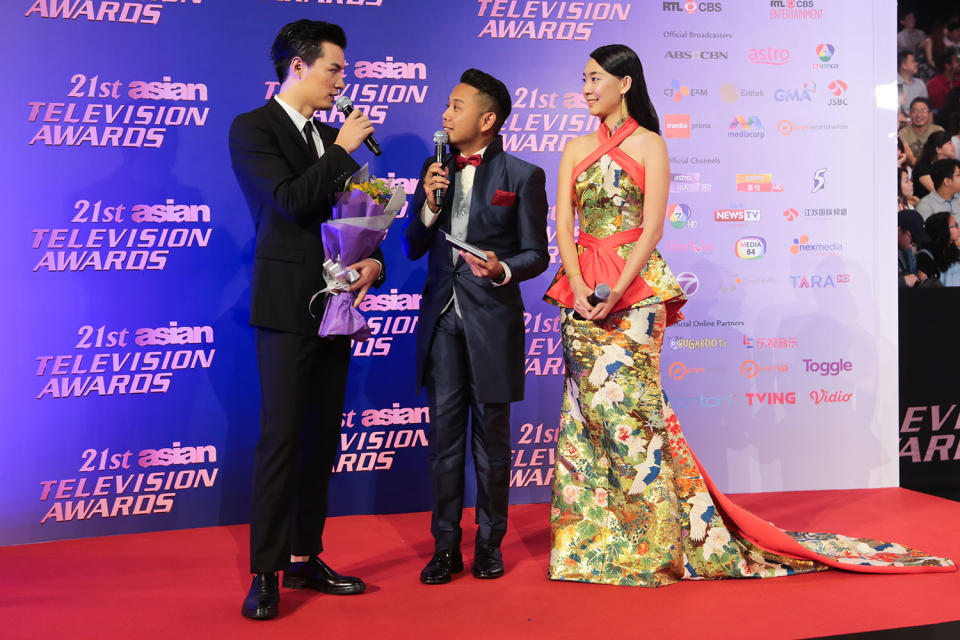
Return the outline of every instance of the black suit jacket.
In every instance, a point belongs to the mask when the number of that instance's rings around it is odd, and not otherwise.
[[[308,305],[313,295],[325,287],[322,265],[324,260],[320,224],[330,218],[334,193],[342,189],[345,181],[360,167],[343,148],[334,144],[338,129],[316,122],[325,150],[318,160],[280,104],[271,98],[264,106],[236,117],[230,129],[229,140],[232,166],[253,217],[256,234],[256,242],[251,287],[251,325],[306,335],[317,335],[326,297],[320,295],[309,310]],[[379,249],[373,256],[383,263]],[[375,284],[383,282],[385,268]]]
[[[404,249],[409,258],[416,260],[429,251],[428,268],[417,332],[417,388],[424,385],[424,368],[437,319],[455,291],[462,315],[471,368],[480,402],[513,402],[523,398],[525,351],[524,309],[519,283],[543,273],[549,263],[546,229],[547,205],[544,170],[502,151],[502,138],[497,137],[487,148],[474,176],[466,241],[493,253],[511,269],[511,280],[503,286],[496,286],[487,278],[476,278],[462,257],[453,262],[450,246],[437,230],[450,231],[452,202],[457,178],[452,156],[448,161],[451,183],[437,221],[429,227],[424,226],[420,214],[427,197],[422,185],[426,169],[435,159],[425,161],[408,223],[404,230]]]

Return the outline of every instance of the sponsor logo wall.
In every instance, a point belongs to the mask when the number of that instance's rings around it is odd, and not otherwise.
[[[545,168],[548,178],[551,269],[524,285],[527,398],[513,407],[512,500],[522,503],[548,500],[564,369],[557,310],[540,299],[558,265],[554,201],[560,153],[569,139],[596,131],[577,82],[592,48],[621,41],[638,50],[669,147],[672,180],[662,250],[687,293],[686,320],[667,331],[662,381],[692,444],[720,486],[728,492],[896,485],[896,420],[876,390],[895,383],[893,369],[877,366],[894,344],[880,318],[890,313],[883,243],[863,234],[887,204],[851,187],[893,178],[872,176],[861,158],[885,154],[890,146],[874,124],[891,116],[875,107],[873,73],[878,51],[892,58],[892,43],[876,43],[869,32],[835,26],[861,23],[870,12],[890,23],[894,3],[756,2],[530,2],[518,0],[260,0],[106,1],[16,0],[4,3],[4,59],[9,71],[45,60],[61,61],[11,84],[3,102],[8,231],[0,257],[7,307],[3,322],[3,467],[8,478],[0,502],[0,544],[245,522],[248,517],[253,450],[259,431],[253,333],[247,323],[253,236],[251,218],[229,166],[226,132],[233,117],[270,99],[279,86],[266,53],[279,26],[302,17],[338,22],[348,32],[346,95],[374,121],[385,154],[375,159],[362,146],[355,157],[413,194],[448,94],[464,69],[475,65],[505,80],[515,105],[502,130],[505,149]],[[373,331],[372,340],[355,344],[331,497],[333,514],[416,511],[429,508],[427,402],[413,390],[411,370],[426,261],[408,262],[399,246],[406,208],[385,242],[389,280],[361,305]],[[440,28],[457,47],[439,54],[428,35]],[[317,116],[335,126],[343,117],[334,111]]]

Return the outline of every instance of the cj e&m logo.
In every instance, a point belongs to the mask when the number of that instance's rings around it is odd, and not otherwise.
[[[750,48],[748,54],[748,60],[754,64],[763,64],[777,66],[781,66],[787,64],[790,60],[791,55],[789,49],[783,49],[772,47],[764,48]]]
[[[764,238],[756,236],[749,236],[737,240],[735,247],[735,251],[738,258],[749,260],[753,260],[761,258],[766,254],[766,242]]]
[[[838,360],[828,361],[817,361],[808,358],[802,360],[806,373],[814,373],[824,377],[828,376],[835,377],[844,372],[849,372],[853,370],[853,363],[842,358]]]
[[[671,83],[671,87],[664,90],[664,95],[668,97],[672,97],[674,102],[680,102],[683,98],[688,96],[701,97],[706,97],[708,94],[708,90],[703,88],[692,88],[682,84],[674,78]]]
[[[704,13],[718,13],[722,11],[722,2],[698,2],[691,0],[682,2],[678,1],[670,1],[662,3],[662,12],[681,12],[689,14]]]

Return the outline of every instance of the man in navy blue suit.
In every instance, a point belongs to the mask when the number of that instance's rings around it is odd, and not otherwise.
[[[403,243],[407,256],[415,260],[430,252],[417,336],[417,384],[427,389],[431,424],[429,447],[434,502],[431,527],[436,552],[419,577],[424,584],[443,584],[464,567],[460,550],[467,426],[470,419],[471,445],[477,480],[476,519],[478,525],[473,571],[477,578],[498,578],[504,573],[500,544],[506,531],[511,448],[510,403],[523,398],[525,337],[520,282],[541,274],[549,264],[546,231],[547,205],[544,170],[504,152],[499,132],[511,109],[511,96],[502,82],[479,70],[467,70],[451,93],[442,120],[451,147],[457,151],[442,165],[430,159],[425,162]],[[440,230],[483,249],[486,261],[451,247]],[[435,200],[435,189],[447,190],[441,207]]]

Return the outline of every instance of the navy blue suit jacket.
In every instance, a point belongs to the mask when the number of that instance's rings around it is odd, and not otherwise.
[[[453,262],[451,248],[438,230],[450,231],[453,195],[458,175],[451,157],[447,164],[450,171],[451,183],[437,221],[430,227],[424,226],[420,214],[427,198],[422,184],[426,170],[435,158],[425,161],[403,238],[406,255],[416,261],[429,251],[427,279],[424,285],[417,336],[417,388],[424,386],[424,370],[437,319],[455,290],[462,315],[472,374],[480,402],[513,402],[523,398],[525,351],[524,309],[519,283],[543,273],[549,263],[546,228],[547,204],[544,170],[502,151],[502,140],[498,135],[485,150],[482,164],[476,168],[472,192],[466,241],[496,254],[499,260],[510,266],[511,278],[507,284],[497,287],[487,278],[476,278],[462,257]]]

